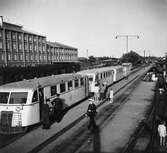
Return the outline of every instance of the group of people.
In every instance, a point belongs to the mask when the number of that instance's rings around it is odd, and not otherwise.
[[[50,100],[46,100],[46,103],[43,105],[42,110],[42,119],[43,127],[44,129],[48,129],[50,126],[51,122],[52,121],[50,120],[59,122],[61,118],[61,115],[63,107],[63,100],[58,96],[60,96],[57,92],[56,94],[56,98],[53,100],[51,102],[53,108],[52,113],[52,115],[50,115],[50,109],[48,103],[50,103]]]
[[[109,99],[109,102],[112,103],[113,103],[113,90],[109,90],[108,92],[107,85],[106,83],[102,83],[104,84],[99,85],[101,84],[96,84],[95,86],[94,93],[94,97],[93,99],[89,99],[89,104],[87,109],[86,116],[89,117],[89,123],[88,128],[89,130],[96,129],[97,126],[95,121],[95,117],[97,113],[96,108],[96,106],[95,101],[97,104],[99,100],[104,100],[105,98]]]
[[[104,100],[105,98],[109,99],[109,100],[112,104],[113,100],[113,90],[108,90],[107,85],[105,82],[103,83],[99,84],[101,83],[96,83],[94,89],[94,98],[95,102],[99,103],[97,102]]]
[[[108,91],[107,86],[104,82],[102,85],[98,84],[95,86],[94,97],[93,99],[89,99],[89,103],[88,108],[86,114],[86,116],[90,118],[89,122],[88,129],[95,129],[96,127],[95,117],[97,113],[96,109],[96,105],[95,102],[97,102],[97,104],[99,100],[104,100],[106,97],[110,99],[110,103],[114,102],[113,101],[113,90],[110,90],[110,92],[108,96]],[[50,100],[46,101],[42,108],[42,115],[43,127],[44,129],[48,129],[50,126],[50,120],[53,120],[59,122],[60,120],[62,111],[63,103],[62,99],[60,98],[58,92],[56,95],[56,98],[50,102]],[[50,114],[50,109],[48,103],[51,103],[53,107],[53,111],[52,119],[49,114]]]

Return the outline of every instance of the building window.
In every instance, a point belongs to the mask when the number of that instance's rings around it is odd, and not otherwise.
[[[1,54],[1,60],[4,61],[5,59],[5,55],[3,54]]]
[[[21,34],[19,33],[18,35],[18,39],[21,40]]]
[[[9,39],[10,39],[10,32],[8,30],[6,33],[6,38]]]
[[[44,54],[44,60],[46,60],[46,56]]]
[[[37,51],[37,47],[38,46],[34,45],[34,51]]]
[[[28,44],[26,42],[24,45],[25,50],[28,50]]]
[[[26,61],[29,61],[28,55],[26,55]]]
[[[12,34],[12,39],[15,40],[16,40],[16,33],[14,31]]]
[[[42,42],[45,43],[45,39],[43,37]]]
[[[7,41],[7,48],[9,51],[10,47],[10,41]]]
[[[23,55],[21,53],[20,55],[20,59],[22,62],[23,59]]]
[[[40,52],[41,50],[42,52],[42,47],[39,43],[39,48],[38,46]]]
[[[33,40],[34,40],[35,43],[36,41],[37,40],[35,36],[34,36]]]
[[[31,51],[32,49],[32,44],[29,44],[29,47]]]
[[[16,62],[17,59],[17,55],[15,53],[14,55],[14,59]]]
[[[30,58],[31,62],[33,60],[33,56],[31,54]]]
[[[29,40],[31,43],[32,39],[32,36],[29,36]]]
[[[24,35],[24,41],[27,41],[27,35]]]
[[[52,48],[51,51],[54,55],[54,48]]]
[[[43,51],[45,51],[45,46],[43,44]]]
[[[8,59],[10,62],[11,59],[11,55],[9,53],[8,55]]]
[[[19,46],[19,50],[22,50],[22,44],[20,42]]]
[[[37,61],[38,60],[38,56],[36,54],[35,56],[35,60]]]
[[[2,32],[4,31],[0,30],[0,37],[2,37]]]
[[[39,36],[38,43],[41,43],[41,38]]]
[[[0,49],[4,48],[3,47],[3,43],[4,42],[0,41]]]
[[[13,42],[13,49],[16,50],[16,42]]]

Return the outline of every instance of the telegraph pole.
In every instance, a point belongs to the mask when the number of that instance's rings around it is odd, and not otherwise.
[[[139,39],[139,36],[137,35],[119,35],[115,36],[115,39],[122,37],[126,38],[126,53],[128,53],[128,49],[129,37],[137,37],[135,38]]]
[[[88,60],[88,48],[86,51],[86,56]]]

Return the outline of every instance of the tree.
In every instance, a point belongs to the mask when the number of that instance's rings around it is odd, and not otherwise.
[[[144,58],[135,52],[133,51],[128,52],[130,53],[124,54],[123,55],[120,60],[121,60],[122,63],[127,62],[129,62],[133,64],[133,65],[137,65],[142,63],[143,59]]]
[[[91,63],[95,63],[96,62],[96,58],[93,56],[89,56],[89,62]]]

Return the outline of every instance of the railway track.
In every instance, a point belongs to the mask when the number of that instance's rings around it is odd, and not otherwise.
[[[42,150],[46,147],[52,143],[54,143],[54,149],[51,150],[50,153],[54,152],[65,153],[79,153],[82,147],[86,147],[84,146],[88,144],[87,143],[91,142],[94,135],[94,134],[89,133],[91,132],[87,130],[88,119],[86,119],[84,114],[80,117],[70,125],[61,131],[50,138],[29,152],[30,153],[44,152],[47,150],[43,151]],[[117,101],[117,102],[109,106],[108,105],[103,107],[98,114],[96,119],[98,126],[98,127],[95,132],[96,137],[100,131],[105,125],[106,124],[111,121],[114,116],[114,112],[126,102],[128,98],[140,81],[140,78],[143,76],[137,75],[137,76],[128,82],[114,93],[115,96],[122,90],[126,87],[128,88],[124,93],[123,95],[116,98],[115,101]],[[74,131],[68,135],[68,134],[58,140],[57,140],[64,132],[68,131],[69,130]],[[103,102],[98,105],[98,108],[104,105],[106,101],[105,99]],[[97,144],[95,148],[99,148]]]
[[[83,145],[84,144],[90,141],[91,141],[90,133],[87,129],[87,125],[88,119],[86,119],[84,114],[83,114],[76,120],[70,124],[66,127],[61,130],[54,135],[53,135],[48,139],[42,143],[38,145],[30,151],[28,152],[31,153],[42,152],[43,149],[51,144],[56,141],[56,144],[58,145],[54,145],[56,149],[53,149],[53,152],[64,152],[62,153],[69,152],[74,152],[74,150],[79,150]],[[129,85],[134,82],[138,82],[140,80],[141,76],[137,75],[136,77],[131,80],[130,80],[116,91],[115,91],[114,95],[116,95],[122,90],[126,87],[129,86],[129,89],[121,96],[114,100],[116,101],[120,101],[117,103],[115,103],[110,107],[107,106],[102,109],[99,113],[97,117],[97,120],[99,127],[96,132],[97,133],[99,132],[102,127],[106,125],[108,121],[112,120],[115,111],[122,105],[126,102],[126,100],[132,91],[134,89],[135,85]],[[73,135],[70,131],[69,137],[67,136],[68,134],[64,137],[66,137],[65,139],[61,138],[60,140],[60,137],[72,129],[75,129],[75,131]],[[99,108],[104,105],[105,105],[105,100],[97,106]],[[58,140],[58,144],[57,142]]]

